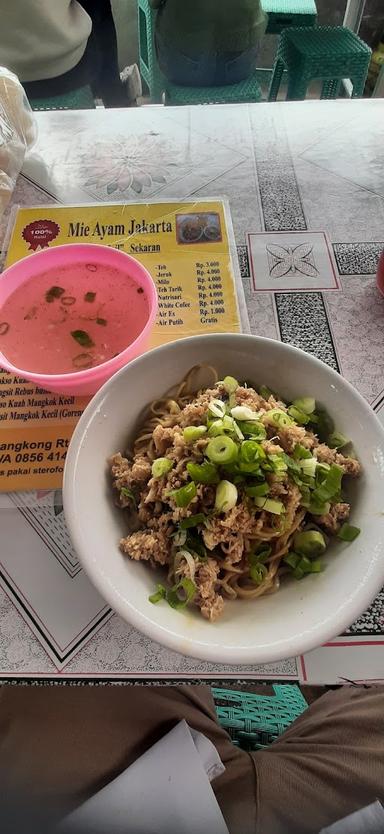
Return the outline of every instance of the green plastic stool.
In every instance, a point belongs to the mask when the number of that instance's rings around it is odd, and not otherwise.
[[[189,87],[172,84],[166,80],[164,90],[164,104],[181,105],[206,104],[257,102],[262,101],[262,95],[258,80],[258,74],[256,71],[246,79],[236,84],[223,86],[201,87]]]
[[[282,30],[288,27],[293,26],[297,27],[302,26],[310,26],[315,25],[317,18],[317,9],[314,0],[262,0],[261,4],[264,11],[268,16],[267,34],[280,34]]]
[[[257,750],[266,748],[281,735],[304,711],[308,706],[298,686],[294,685],[273,685],[274,696],[262,696],[242,691],[212,688],[212,692],[220,725],[228,731],[234,744],[246,750]]]
[[[155,27],[156,11],[151,8],[148,0],[138,0],[138,17],[140,64],[140,72],[149,89],[152,102],[157,103],[163,102],[171,105],[184,105],[216,103],[260,102],[262,95],[256,72],[243,81],[236,84],[216,87],[191,87],[172,84],[163,75],[158,65],[155,44]]]
[[[86,86],[65,94],[48,98],[44,98],[30,99],[30,104],[33,110],[37,111],[60,110],[95,109],[95,104],[92,92],[90,86]]]
[[[286,68],[288,75],[287,100],[300,100],[305,99],[308,86],[312,80],[318,79],[323,81],[321,98],[332,99],[337,97],[342,79],[346,78],[351,80],[353,86],[352,97],[362,96],[370,60],[371,50],[357,35],[347,28],[341,26],[337,27],[304,27],[287,29],[282,32],[275,62],[269,90],[268,101],[276,101],[283,72]]]

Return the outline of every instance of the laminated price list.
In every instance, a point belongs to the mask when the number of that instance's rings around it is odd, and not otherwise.
[[[40,246],[35,230],[50,229],[44,245],[50,248],[57,245],[84,242],[113,246],[136,258],[148,269],[156,285],[158,296],[158,312],[149,347],[155,347],[178,338],[212,332],[239,332],[242,328],[239,314],[237,277],[232,258],[233,236],[228,209],[223,201],[190,201],[140,204],[99,204],[84,206],[50,206],[18,210],[10,234],[6,266],[29,254],[29,249]],[[24,380],[0,371],[0,491],[44,489],[57,489],[61,487],[66,453],[74,428],[89,400],[49,393]]]

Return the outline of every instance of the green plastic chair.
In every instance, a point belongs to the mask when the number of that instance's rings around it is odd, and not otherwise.
[[[49,98],[41,98],[29,99],[32,109],[36,111],[61,110],[95,109],[95,103],[90,86],[85,86],[69,93]]]
[[[185,105],[215,103],[259,102],[262,98],[261,90],[259,85],[256,71],[249,77],[240,83],[219,87],[191,87],[172,84],[164,76],[159,68],[156,56],[155,39],[155,27],[156,11],[151,8],[148,0],[138,0],[138,13],[140,72],[149,89],[152,102],[174,105]]]
[[[235,745],[245,750],[257,750],[266,748],[282,734],[304,711],[308,706],[298,686],[292,685],[273,685],[274,696],[263,696],[241,691],[216,688],[212,688],[212,692],[220,725],[229,733]]]
[[[256,71],[246,79],[236,84],[223,86],[201,87],[187,87],[170,83],[166,79],[164,89],[164,104],[181,105],[206,104],[257,102],[262,101],[262,95],[258,80],[258,74]]]
[[[315,25],[317,18],[317,9],[314,0],[262,0],[261,4],[264,11],[268,16],[268,20],[267,33],[274,34],[280,34],[283,29],[291,26],[298,27]]]
[[[299,100],[305,99],[309,83],[315,79],[323,81],[321,99],[332,99],[337,97],[342,79],[350,79],[353,87],[352,97],[362,96],[371,55],[371,50],[357,35],[347,28],[340,26],[336,27],[311,27],[289,28],[282,32],[270,84],[268,100],[275,101],[279,91],[281,80],[284,70],[288,72],[288,87],[286,99]]]

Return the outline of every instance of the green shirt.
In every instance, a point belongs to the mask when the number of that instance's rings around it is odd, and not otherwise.
[[[157,23],[158,30],[169,48],[175,47],[189,57],[205,53],[241,53],[255,46],[265,32],[266,24],[266,17],[261,7],[260,0],[164,0],[150,0],[152,8],[161,8]]]

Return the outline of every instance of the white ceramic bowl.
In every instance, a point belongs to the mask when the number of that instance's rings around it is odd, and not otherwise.
[[[105,599],[124,619],[153,639],[176,651],[214,662],[241,664],[272,662],[308,651],[341,633],[367,608],[384,583],[384,431],[370,407],[348,382],[324,364],[306,353],[280,342],[247,335],[220,334],[189,338],[168,344],[136,359],[108,381],[89,404],[76,429],[69,448],[64,477],[64,504],[66,518],[75,548],[86,572]],[[362,529],[361,535],[351,544],[336,543],[328,551],[325,571],[318,575],[310,575],[301,582],[289,581],[276,594],[253,601],[236,600],[227,603],[222,618],[212,625],[196,611],[177,612],[164,604],[153,605],[147,599],[155,587],[157,575],[144,564],[130,561],[119,552],[118,539],[126,533],[123,514],[114,507],[107,472],[107,458],[117,450],[123,450],[134,435],[140,413],[150,400],[160,396],[198,362],[207,362],[217,367],[220,377],[228,374],[269,386],[287,399],[312,394],[332,415],[338,429],[352,439],[363,468],[363,476],[352,484],[351,497],[353,505],[351,521]]]

